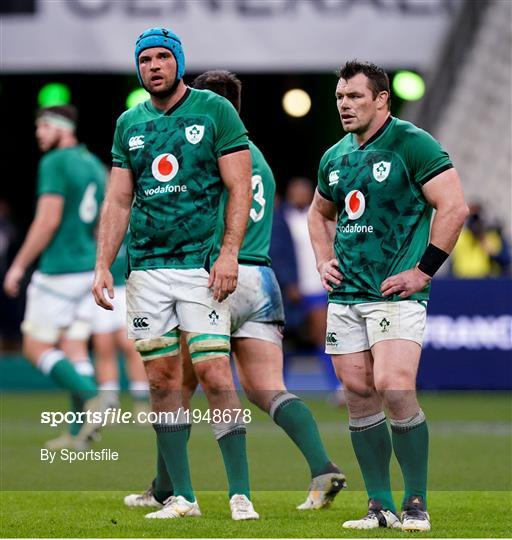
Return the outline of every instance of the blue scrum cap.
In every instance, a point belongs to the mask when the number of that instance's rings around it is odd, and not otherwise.
[[[185,72],[185,58],[180,38],[169,29],[157,27],[158,28],[151,28],[143,32],[137,39],[135,49],[135,56],[136,70],[139,81],[142,84],[138,62],[139,55],[143,50],[155,47],[162,47],[167,49],[174,55],[177,65],[177,72],[176,81],[181,80]]]

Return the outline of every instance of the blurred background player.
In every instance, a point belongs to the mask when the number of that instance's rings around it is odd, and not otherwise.
[[[105,310],[94,305],[94,318],[92,324],[92,341],[94,352],[96,377],[99,390],[104,397],[104,404],[113,408],[119,407],[120,376],[118,360],[118,352],[122,353],[129,385],[129,392],[134,402],[133,411],[135,415],[143,411],[147,412],[149,408],[149,387],[143,363],[140,355],[136,349],[133,341],[127,337],[126,326],[126,296],[125,277],[127,269],[127,253],[128,233],[111,268],[114,290],[113,311]]]
[[[90,289],[92,284],[96,244],[94,233],[104,189],[106,171],[103,164],[78,141],[76,135],[77,110],[71,105],[41,108],[36,115],[36,137],[40,150],[45,153],[39,164],[36,214],[25,239],[5,276],[4,287],[6,294],[13,297],[20,293],[21,284],[29,267],[40,257],[38,268],[32,276],[27,292],[27,303],[22,327],[24,356],[44,374],[51,377],[57,384],[70,392],[77,408],[100,409],[100,402],[96,400],[97,390],[93,377],[94,373],[87,349],[91,316]],[[77,446],[83,445],[94,430],[94,425],[83,424]],[[66,335],[72,325],[75,330]],[[75,431],[82,427],[77,424]]]
[[[316,355],[320,362],[328,387],[334,394],[335,401],[341,405],[345,403],[342,385],[338,379],[334,370],[330,356],[325,351],[326,320],[327,312],[327,295],[318,276],[315,257],[308,231],[307,215],[314,196],[314,186],[310,179],[305,177],[293,177],[287,185],[283,214],[292,238],[297,264],[297,286],[300,297],[298,305],[303,318],[302,323],[305,327],[309,340],[314,346]]]
[[[110,268],[130,224],[131,236],[129,250],[130,273],[127,282],[128,330],[144,360],[149,382],[152,408],[156,412],[175,412],[174,418],[154,424],[159,449],[173,482],[173,495],[162,509],[145,517],[160,519],[201,516],[190,478],[187,447],[190,422],[181,412],[182,363],[179,357],[180,334],[185,333],[197,374],[212,410],[229,411],[242,408],[235,390],[229,362],[229,308],[225,299],[235,290],[238,273],[238,253],[243,240],[250,208],[250,155],[245,127],[229,102],[220,96],[191,89],[184,85],[185,57],[179,37],[167,28],[151,28],[142,33],[136,41],[135,52],[136,71],[142,85],[150,94],[150,99],[124,113],[117,122],[112,153],[114,161],[100,225],[95,280],[93,291],[97,304],[107,309],[113,309],[108,298],[115,296]],[[246,428],[244,422],[233,416],[229,423],[213,422],[212,426],[223,457],[228,478],[231,515],[234,520],[259,519],[250,500],[249,476],[246,452]],[[226,225],[219,257],[206,271],[215,232],[219,201],[224,188],[230,192],[225,214]]]
[[[322,282],[329,295],[326,350],[331,355],[337,373],[344,383],[349,413],[349,427],[352,443],[365,483],[369,500],[368,514],[362,518],[344,522],[343,527],[356,529],[399,528],[405,531],[430,531],[430,519],[427,509],[428,432],[425,415],[419,405],[416,394],[416,380],[424,334],[430,282],[453,248],[468,212],[458,175],[447,154],[432,136],[412,124],[391,116],[389,80],[384,70],[375,64],[353,61],[342,66],[336,89],[336,104],[343,128],[347,135],[325,153],[320,162],[317,188],[309,217],[309,228]],[[405,487],[400,520],[396,512],[390,485],[390,463],[392,447],[400,465]],[[384,407],[390,416],[391,438],[388,430]],[[430,228],[434,207],[436,212]]]
[[[270,265],[269,250],[275,190],[275,181],[272,172],[261,151],[250,141],[252,168],[253,199],[245,239],[239,254],[239,275],[237,287],[229,300],[231,316],[231,346],[240,382],[249,400],[271,416],[275,423],[281,427],[300,449],[309,466],[312,480],[307,500],[297,508],[303,510],[327,508],[336,495],[346,484],[344,474],[329,459],[319,434],[316,422],[309,408],[299,397],[287,391],[283,379],[282,328],[284,317],[281,295],[274,273]],[[210,90],[228,99],[240,114],[241,106],[241,82],[235,74],[220,69],[203,73],[194,80],[193,87],[200,90]],[[148,491],[140,495],[135,494],[125,497],[126,506],[161,506],[163,501],[172,494],[172,482],[159,454],[156,478]],[[181,353],[184,363],[184,407],[190,410],[190,400],[199,383],[193,369],[191,355],[183,339]],[[218,256],[224,231],[224,215],[227,198],[224,192],[220,210],[213,260]]]

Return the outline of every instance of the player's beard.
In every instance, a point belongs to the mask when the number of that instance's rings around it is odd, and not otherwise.
[[[158,99],[165,99],[171,96],[175,91],[177,87],[179,82],[177,78],[177,68],[176,71],[175,78],[172,84],[168,88],[161,90],[156,91],[152,91],[146,87],[145,88],[148,92],[151,95]]]
[[[157,91],[152,91],[146,88],[149,94],[159,99],[164,99],[169,97],[175,92],[176,88],[176,83],[173,83],[173,85],[166,89],[161,90]]]

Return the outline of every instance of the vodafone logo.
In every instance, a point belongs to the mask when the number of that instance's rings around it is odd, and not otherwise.
[[[175,156],[169,153],[165,153],[158,156],[153,160],[152,167],[152,173],[155,179],[161,182],[168,182],[174,178],[178,172],[179,168],[179,164]]]
[[[365,198],[362,192],[356,190],[352,190],[346,195],[345,200],[345,209],[350,220],[354,220],[360,218],[365,210]]]

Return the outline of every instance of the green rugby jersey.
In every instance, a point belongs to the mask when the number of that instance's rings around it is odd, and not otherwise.
[[[149,100],[123,113],[117,123],[112,152],[114,166],[132,169],[135,196],[130,223],[131,238],[128,250],[130,269],[171,268],[199,268],[207,265],[213,246],[219,203],[223,187],[217,161],[222,155],[248,148],[247,132],[235,109],[228,100],[210,91],[187,88],[185,96],[167,112],[157,110]]]
[[[74,273],[94,270],[96,249],[95,229],[104,192],[106,177],[106,169],[97,157],[90,153],[84,145],[55,149],[44,155],[39,164],[38,179],[38,196],[49,194],[58,194],[64,198],[64,205],[62,219],[56,234],[41,255],[38,268],[42,273],[50,274]]]
[[[333,248],[345,280],[329,294],[329,302],[347,304],[387,300],[380,293],[380,285],[387,277],[414,267],[419,261],[428,243],[432,209],[422,193],[422,186],[432,178],[453,166],[447,154],[432,136],[410,123],[390,116],[380,130],[363,145],[359,146],[353,134],[348,134],[325,153],[320,162],[318,180],[318,192],[325,198],[336,203],[339,212]],[[409,299],[428,300],[429,287],[413,295]],[[390,300],[402,300],[395,294]]]
[[[270,265],[269,251],[272,226],[274,201],[276,186],[272,171],[261,151],[253,142],[249,141],[252,164],[252,182],[253,198],[245,237],[239,255],[238,259],[241,264]],[[225,228],[224,215],[228,197],[228,191],[224,190],[219,211],[219,218],[215,238],[215,247],[212,257],[212,262],[218,257]]]

